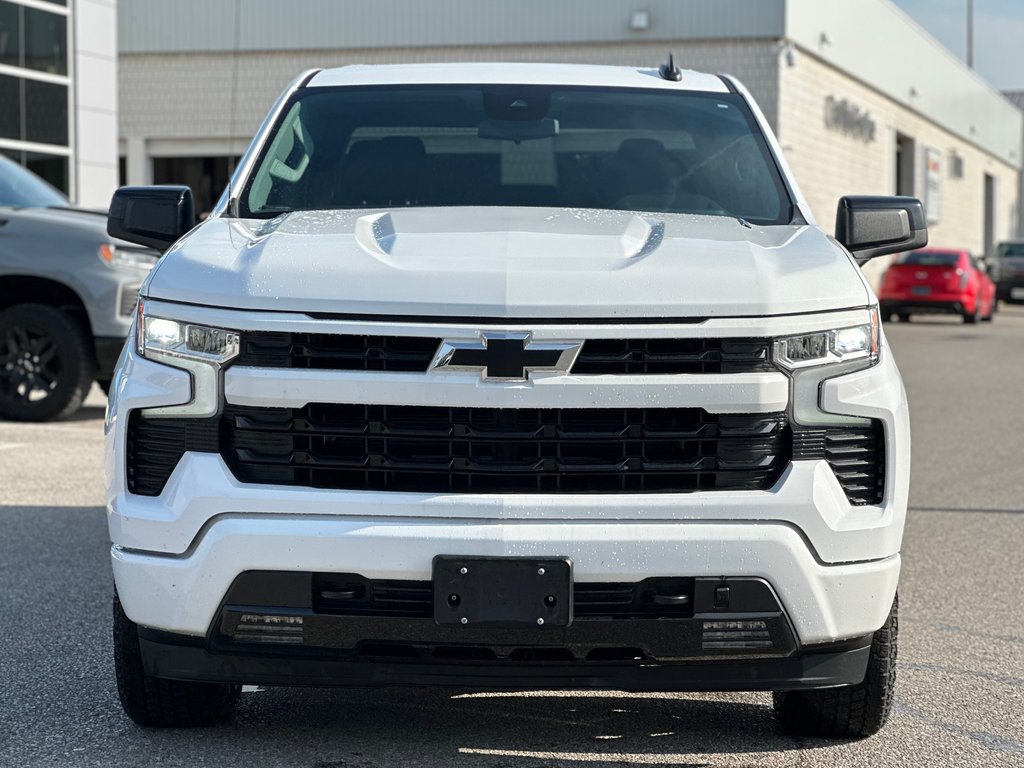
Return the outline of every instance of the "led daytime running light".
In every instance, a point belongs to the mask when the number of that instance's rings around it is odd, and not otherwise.
[[[164,357],[182,358],[217,364],[226,362],[239,354],[240,338],[238,332],[147,315],[140,301],[137,344],[139,353],[144,357],[158,359]]]
[[[789,370],[806,367],[830,364],[865,358],[872,363],[878,359],[879,345],[879,317],[877,309],[872,307],[868,324],[811,333],[779,339],[774,343],[775,359],[780,365]]]

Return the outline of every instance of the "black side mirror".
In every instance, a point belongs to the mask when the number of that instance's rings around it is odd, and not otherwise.
[[[107,230],[109,235],[134,243],[153,248],[163,252],[195,226],[195,211],[192,191],[188,186],[162,186],[122,187],[114,193],[108,215]]]
[[[839,200],[836,221],[836,239],[849,250],[860,264],[877,256],[922,248],[928,243],[927,223],[922,203],[914,197],[846,196]]]

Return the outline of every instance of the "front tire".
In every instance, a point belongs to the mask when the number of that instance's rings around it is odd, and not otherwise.
[[[876,734],[885,724],[890,714],[894,697],[898,625],[898,599],[897,595],[885,624],[873,636],[865,679],[860,684],[828,689],[773,693],[774,708],[782,730],[790,735],[813,736],[832,738],[862,738]]]
[[[91,386],[95,368],[90,339],[80,325],[69,315],[54,307],[40,304],[20,304],[0,312],[0,417],[18,421],[45,421],[69,416],[79,409]]]
[[[154,677],[145,673],[138,638],[138,627],[125,614],[116,594],[113,603],[113,624],[114,658],[119,697],[124,711],[136,724],[146,727],[200,727],[222,723],[229,717],[241,692],[240,685],[176,681]]]

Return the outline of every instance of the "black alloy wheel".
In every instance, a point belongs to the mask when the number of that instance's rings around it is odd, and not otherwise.
[[[0,312],[0,417],[21,421],[44,421],[69,415],[79,408],[90,388],[95,369],[90,340],[75,320],[57,308],[38,304],[22,304]]]

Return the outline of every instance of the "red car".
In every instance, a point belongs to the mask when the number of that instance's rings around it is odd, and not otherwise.
[[[966,250],[929,248],[904,253],[889,267],[884,276],[879,294],[880,310],[884,319],[894,316],[906,323],[912,314],[926,314],[943,313],[960,315],[965,323],[974,323],[978,320],[991,321],[996,309],[996,287],[987,273]]]

